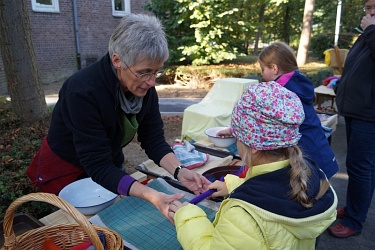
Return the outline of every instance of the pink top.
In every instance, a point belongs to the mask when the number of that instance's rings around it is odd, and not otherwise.
[[[284,86],[290,79],[293,76],[294,72],[295,71],[291,72],[281,75],[278,79],[274,80],[282,86]]]

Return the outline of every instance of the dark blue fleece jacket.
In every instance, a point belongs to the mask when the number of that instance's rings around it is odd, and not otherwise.
[[[297,94],[301,101],[302,102],[305,114],[305,119],[299,129],[302,136],[298,144],[303,152],[305,157],[317,163],[318,165],[324,172],[328,179],[338,171],[337,161],[334,154],[324,133],[318,116],[317,115],[313,104],[314,100],[314,87],[311,81],[298,71],[295,71],[293,75],[287,81],[284,87]]]
[[[325,194],[321,198],[317,200],[313,207],[309,208],[305,208],[299,203],[289,198],[289,195],[291,191],[290,180],[290,166],[271,172],[250,178],[230,194],[230,198],[236,198],[247,202],[276,214],[292,218],[304,218],[322,213],[332,206],[334,199],[334,193],[330,187]],[[307,186],[307,194],[310,199],[314,199],[318,194],[320,187],[320,180],[324,180],[326,178],[323,172],[317,167],[310,164],[311,176],[310,174]]]

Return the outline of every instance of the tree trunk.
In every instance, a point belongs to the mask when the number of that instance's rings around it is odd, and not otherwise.
[[[289,1],[286,5],[285,14],[284,12],[283,30],[282,34],[283,38],[283,41],[288,44],[290,43],[290,38],[291,14],[291,6],[290,8],[291,2]]]
[[[42,120],[48,115],[48,110],[43,89],[41,85],[37,62],[32,41],[27,0],[0,0],[0,30],[1,34],[0,41],[1,52],[7,80],[8,91],[11,98],[12,107],[17,115],[22,121],[31,122]]]
[[[297,62],[298,66],[302,66],[305,65],[309,46],[312,29],[313,14],[314,8],[314,0],[306,0],[305,3],[303,22],[302,30],[297,56]]]
[[[259,41],[261,37],[263,29],[264,18],[266,6],[266,3],[262,3],[259,10],[258,26],[258,30],[256,33],[256,35],[254,45],[254,50],[253,54],[256,55],[260,54],[259,53],[258,48],[259,50]]]

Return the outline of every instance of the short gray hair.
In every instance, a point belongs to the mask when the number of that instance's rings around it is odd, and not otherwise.
[[[116,52],[120,57],[122,62],[124,62],[130,67],[143,61],[150,60],[154,61],[157,63],[163,63],[167,60],[169,56],[167,39],[161,21],[154,16],[142,14],[130,14],[123,17],[120,23],[113,32],[110,38],[109,45],[109,53],[111,57]]]

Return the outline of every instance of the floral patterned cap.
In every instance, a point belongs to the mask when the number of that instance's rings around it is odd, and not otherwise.
[[[305,116],[302,104],[299,98],[296,94],[281,86],[272,80],[271,82],[264,82],[257,84],[251,84],[244,92],[241,98],[233,109],[231,121],[231,130],[234,137],[250,147],[257,150],[270,150],[292,146],[297,144],[302,135],[299,132],[299,126],[304,120]]]

